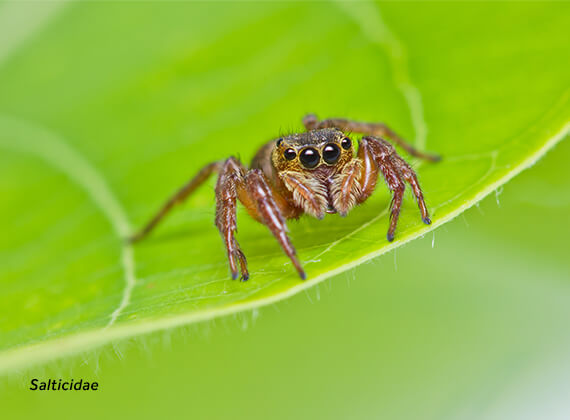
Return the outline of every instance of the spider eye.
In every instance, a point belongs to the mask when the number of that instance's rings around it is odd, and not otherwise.
[[[304,167],[309,168],[313,168],[317,166],[320,160],[320,156],[317,150],[313,148],[306,148],[301,152],[300,156],[300,160]]]
[[[279,138],[276,143],[276,146],[279,147],[281,146],[283,142],[283,138]]]
[[[352,144],[351,140],[347,137],[345,137],[341,142],[341,147],[342,145],[343,149],[347,150],[351,148]]]
[[[296,155],[296,153],[294,149],[289,148],[284,151],[284,156],[287,160],[291,160],[295,159]]]
[[[340,149],[337,145],[333,144],[328,144],[324,147],[323,152],[323,158],[325,162],[329,164],[333,164],[336,163],[340,155]]]

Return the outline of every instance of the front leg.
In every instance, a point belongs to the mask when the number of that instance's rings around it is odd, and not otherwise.
[[[363,163],[362,175],[360,179],[361,189],[361,195],[358,199],[359,203],[363,202],[371,195],[374,190],[379,170],[383,175],[388,186],[393,193],[393,198],[391,204],[391,211],[390,224],[387,236],[388,241],[393,241],[405,189],[405,182],[409,183],[416,198],[422,217],[423,222],[427,224],[431,224],[427,208],[424,200],[422,191],[414,171],[396,152],[393,146],[384,140],[378,138],[367,136],[361,140],[358,152],[358,156]]]
[[[378,137],[387,137],[408,152],[412,156],[435,162],[441,159],[439,155],[423,152],[418,150],[411,145],[399,135],[384,123],[377,123],[363,122],[340,118],[332,118],[319,121],[316,115],[309,114],[302,119],[306,129],[310,130],[326,128],[336,128],[344,132],[353,132]]]
[[[268,227],[279,243],[286,254],[290,258],[301,278],[305,280],[306,276],[297,257],[296,252],[287,234],[287,229],[284,218],[274,198],[276,193],[272,190],[261,171],[257,169],[248,171],[237,159],[231,157],[224,164],[220,173],[216,187],[216,224],[225,243],[231,272],[233,280],[238,277],[237,263],[239,262],[242,275],[241,280],[246,281],[249,277],[246,258],[235,238],[235,234],[237,230],[236,209],[237,199],[241,202],[252,217]]]
[[[274,196],[275,193],[269,185],[260,169],[252,169],[246,176],[246,185],[249,196],[256,204],[256,208],[258,217],[261,222],[266,225],[277,240],[286,254],[291,260],[302,280],[306,279],[306,275],[296,255],[296,251],[291,242],[288,236],[286,223],[284,218],[275,201]]]

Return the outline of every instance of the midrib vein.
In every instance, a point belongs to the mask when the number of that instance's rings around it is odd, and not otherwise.
[[[428,128],[425,120],[421,94],[418,88],[413,84],[409,75],[407,52],[405,46],[395,35],[384,22],[380,13],[375,4],[367,2],[360,2],[352,3],[340,0],[336,2],[361,29],[364,36],[383,50],[387,56],[390,64],[394,84],[404,97],[410,112],[411,121],[415,132],[414,144],[420,150],[425,150],[426,146]]]
[[[74,183],[84,190],[109,221],[121,243],[121,262],[125,277],[125,285],[119,305],[112,313],[107,326],[112,325],[129,302],[132,290],[136,282],[135,269],[132,246],[124,239],[131,233],[131,227],[125,211],[99,171],[93,166],[78,152],[70,146],[57,135],[41,127],[10,117],[0,115],[0,125],[2,129],[0,139],[0,147],[38,157],[52,167],[65,174]]]

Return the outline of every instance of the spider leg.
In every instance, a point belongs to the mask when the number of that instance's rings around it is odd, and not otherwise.
[[[266,225],[277,240],[286,254],[291,260],[301,278],[306,280],[306,275],[296,255],[296,251],[291,242],[288,236],[286,222],[274,198],[274,193],[260,169],[254,169],[249,171],[245,177],[246,186],[250,196],[256,203],[257,214],[261,222]]]
[[[423,152],[418,150],[411,145],[384,123],[377,123],[363,122],[340,118],[323,119],[319,121],[315,114],[309,114],[302,119],[306,129],[310,130],[326,128],[336,128],[345,132],[353,132],[360,133],[371,136],[382,137],[387,137],[408,152],[412,156],[435,162],[442,159],[439,155]]]
[[[226,247],[232,278],[236,279],[238,275],[238,269],[237,265],[239,262],[243,281],[248,280],[249,276],[246,258],[234,236],[237,230],[236,205],[238,200],[243,204],[250,215],[268,227],[296,268],[301,278],[305,279],[306,275],[297,257],[296,252],[287,234],[287,229],[284,218],[274,198],[274,193],[260,170],[254,169],[249,171],[236,159],[231,157],[223,164],[216,187],[217,206],[216,211],[216,223]]]
[[[238,275],[238,269],[237,264],[239,261],[242,278],[242,282],[248,280],[249,276],[246,259],[235,237],[235,233],[237,230],[236,203],[238,195],[243,196],[245,192],[245,179],[244,181],[245,168],[236,158],[231,157],[224,162],[215,188],[216,198],[216,213],[215,222],[225,244],[231,273],[233,280],[237,279]]]
[[[361,140],[358,155],[363,163],[363,172],[360,179],[361,187],[361,195],[358,199],[359,204],[367,199],[373,191],[375,186],[375,181],[379,171],[382,173],[388,186],[393,193],[391,208],[390,223],[387,235],[389,241],[393,240],[402,204],[405,188],[405,182],[409,183],[416,198],[424,223],[429,224],[431,223],[420,186],[415,173],[411,167],[397,154],[393,146],[384,140],[378,138],[367,136]]]
[[[400,156],[395,153],[391,154],[391,159],[395,166],[403,177],[404,179],[411,187],[415,197],[422,216],[422,219],[425,224],[431,224],[431,222],[427,208],[424,200],[423,193],[419,184],[415,171],[410,167],[408,163],[403,160]]]
[[[212,162],[200,170],[193,178],[166,201],[161,208],[149,222],[139,231],[127,239],[133,243],[142,239],[148,235],[156,226],[172,209],[176,205],[181,203],[185,200],[201,185],[211,176],[211,174],[220,170],[222,162]]]

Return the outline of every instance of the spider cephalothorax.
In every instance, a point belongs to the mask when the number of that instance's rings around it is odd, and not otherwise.
[[[232,278],[238,278],[238,263],[244,281],[249,278],[246,259],[235,237],[236,227],[236,201],[240,201],[251,216],[268,227],[292,262],[301,278],[305,279],[306,275],[287,234],[286,219],[297,218],[305,213],[320,219],[327,213],[337,213],[344,216],[355,206],[365,201],[374,191],[378,177],[381,173],[393,194],[390,225],[387,236],[389,242],[393,240],[406,183],[410,185],[418,203],[424,223],[431,223],[415,172],[396,152],[393,146],[381,137],[387,136],[412,155],[433,161],[439,160],[438,156],[417,151],[382,123],[366,123],[342,119],[329,119],[320,121],[312,114],[303,119],[307,132],[285,136],[269,142],[259,149],[248,170],[240,161],[233,157],[207,165],[187,184],[172,197],[143,229],[130,239],[135,242],[149,233],[174,205],[183,201],[214,172],[219,172],[216,188],[216,223],[226,247]],[[358,151],[347,132],[358,132],[367,135],[360,140]]]
[[[347,203],[340,203],[340,187],[348,169],[360,171],[360,160],[354,158],[354,150],[351,139],[342,132],[333,128],[325,128],[292,135],[278,139],[271,151],[271,160],[273,167],[272,175],[276,184],[285,187],[286,191],[281,192],[305,212],[319,218],[323,218],[325,213],[334,213],[338,212],[344,215],[348,212]],[[354,194],[358,194],[359,186],[355,181],[350,188],[354,189]],[[306,192],[307,188],[312,192],[312,196]]]

